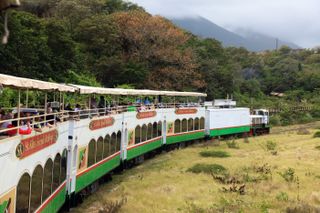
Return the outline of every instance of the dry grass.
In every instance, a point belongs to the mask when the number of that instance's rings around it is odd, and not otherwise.
[[[303,206],[307,206],[311,209],[320,209],[320,196],[319,192],[320,186],[320,151],[314,148],[320,145],[320,139],[312,136],[317,131],[308,125],[299,127],[308,129],[311,134],[297,134],[296,130],[287,132],[274,130],[275,134],[253,138],[249,138],[250,143],[244,143],[242,138],[236,141],[241,145],[241,149],[228,149],[224,141],[221,141],[220,146],[214,145],[197,145],[158,156],[133,169],[126,171],[121,175],[114,176],[112,182],[101,187],[97,193],[91,196],[82,204],[71,212],[90,212],[94,209],[99,209],[108,200],[113,201],[120,200],[125,196],[127,201],[121,208],[119,212],[171,212],[291,212]],[[230,176],[245,185],[245,194],[224,192],[223,188],[231,187],[227,184],[218,181],[209,174],[185,172],[196,164],[218,164],[227,168]],[[205,158],[198,154],[203,151],[216,151],[218,150],[227,150],[231,157],[225,158]],[[267,150],[263,148],[267,141],[274,141],[277,145],[277,155],[273,155]],[[288,182],[281,175],[289,168],[295,169],[293,180]]]

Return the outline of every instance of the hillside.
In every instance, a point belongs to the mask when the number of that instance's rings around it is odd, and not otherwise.
[[[229,31],[224,28],[217,25],[209,20],[199,16],[198,17],[180,18],[172,18],[171,21],[180,27],[185,29],[190,32],[201,37],[208,38],[212,38],[216,39],[222,43],[225,47],[233,46],[234,47],[244,47],[251,51],[259,51],[270,50],[275,49],[275,40],[277,39],[265,35],[253,32],[248,31],[240,30],[236,33]],[[298,46],[292,43],[279,40],[279,47],[285,45],[295,49],[299,48]]]

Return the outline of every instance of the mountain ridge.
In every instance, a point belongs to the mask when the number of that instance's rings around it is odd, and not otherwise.
[[[243,47],[251,51],[260,52],[258,51],[272,50],[276,48],[276,39],[269,36],[263,34],[241,29],[235,32],[226,29],[203,17],[199,16],[191,16],[189,17],[169,18],[173,23],[182,28],[198,36],[205,38],[213,38],[219,41],[226,47],[234,46],[235,47]],[[291,42],[283,41],[278,39],[278,47],[285,45],[295,49],[301,48],[299,46]]]

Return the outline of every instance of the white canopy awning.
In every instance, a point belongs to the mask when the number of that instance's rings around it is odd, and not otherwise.
[[[206,97],[207,95],[203,93],[189,92],[166,91],[162,91],[138,89],[131,89],[111,88],[105,88],[93,87],[77,85],[71,85],[79,90],[80,94],[93,94],[114,95],[119,95],[140,96],[174,96],[181,97],[179,96],[190,97]]]
[[[0,74],[0,84],[11,87],[25,89],[45,90],[55,90],[63,92],[75,92],[76,88],[67,85],[42,81],[18,77],[2,74]]]

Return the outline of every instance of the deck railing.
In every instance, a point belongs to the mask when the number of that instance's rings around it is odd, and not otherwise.
[[[57,123],[66,121],[71,119],[76,120],[105,116],[110,115],[120,114],[126,112],[134,112],[153,111],[157,109],[180,108],[188,108],[203,107],[203,104],[199,103],[161,103],[157,104],[150,104],[145,105],[137,104],[131,105],[109,106],[104,108],[86,109],[70,111],[66,110],[59,112],[45,114],[43,109],[33,109],[35,112],[40,113],[39,115],[25,116],[4,120],[0,120],[0,140],[9,137],[17,135],[31,134],[32,131],[41,132],[44,127],[48,127],[50,128],[55,127]],[[18,113],[14,110],[16,115]]]

